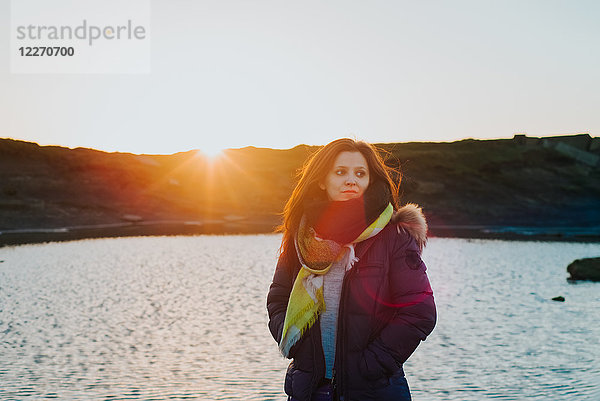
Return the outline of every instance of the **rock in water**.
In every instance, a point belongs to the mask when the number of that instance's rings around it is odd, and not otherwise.
[[[565,298],[562,296],[558,296],[551,299],[554,301],[563,302],[565,301]]]
[[[578,259],[568,265],[567,270],[571,274],[570,280],[579,280],[600,281],[600,256],[595,258],[590,258]]]

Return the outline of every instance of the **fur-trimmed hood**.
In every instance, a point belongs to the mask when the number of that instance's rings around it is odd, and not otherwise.
[[[408,203],[397,210],[391,218],[391,222],[397,224],[399,230],[402,229],[412,236],[416,241],[420,249],[422,250],[426,244],[427,240],[427,223],[421,208],[417,204]]]

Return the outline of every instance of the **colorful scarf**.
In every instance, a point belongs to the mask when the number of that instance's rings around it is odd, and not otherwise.
[[[309,213],[305,211],[296,236],[296,249],[302,266],[294,283],[288,303],[281,340],[279,346],[281,353],[288,358],[291,348],[314,323],[326,307],[323,296],[323,275],[327,273],[334,262],[344,258],[345,271],[349,270],[357,260],[354,253],[354,244],[375,236],[387,225],[393,215],[393,206],[385,196],[372,203],[368,197],[369,193],[362,197],[342,202],[327,202],[315,208],[313,204]],[[350,234],[354,239],[347,241],[348,234],[354,231],[360,234]],[[369,218],[376,210],[375,219]],[[382,205],[381,199],[387,199]]]

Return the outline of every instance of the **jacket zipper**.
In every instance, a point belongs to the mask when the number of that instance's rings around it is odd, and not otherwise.
[[[332,377],[331,381],[332,393],[332,399],[337,399],[337,390],[336,392],[337,385],[336,374],[335,365],[332,369]]]

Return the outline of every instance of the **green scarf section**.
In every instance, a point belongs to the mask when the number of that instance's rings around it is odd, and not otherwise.
[[[320,314],[326,308],[323,295],[323,275],[327,273],[334,262],[339,261],[349,253],[345,267],[348,271],[356,260],[354,253],[354,244],[363,241],[376,235],[387,225],[393,214],[393,206],[389,204],[375,221],[368,226],[358,237],[349,244],[341,245],[334,241],[318,238],[313,228],[308,226],[304,218],[301,221],[296,240],[296,246],[300,261],[302,265],[293,286],[288,303],[281,340],[279,344],[279,349],[284,356],[288,357],[290,349],[315,322]]]

